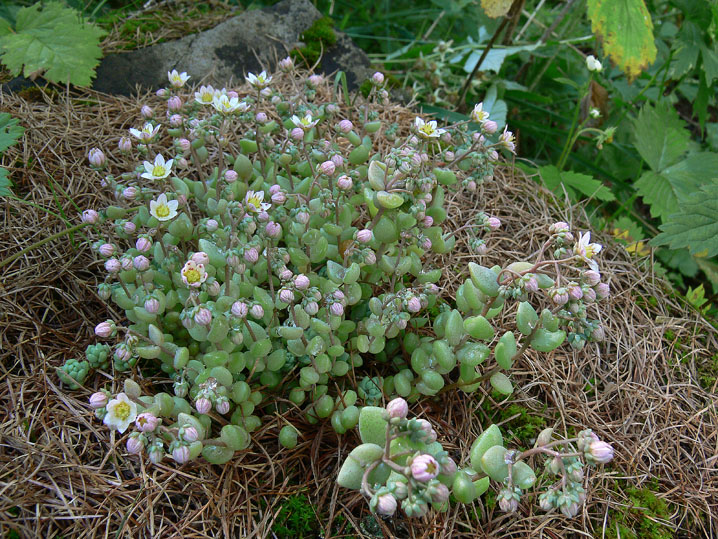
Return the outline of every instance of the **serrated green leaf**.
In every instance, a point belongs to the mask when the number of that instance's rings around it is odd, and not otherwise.
[[[8,176],[9,172],[7,169],[0,167],[0,197],[7,196],[12,194],[10,187],[12,187],[12,183],[7,176]]]
[[[647,171],[636,181],[634,185],[638,193],[643,199],[644,202],[650,206],[651,217],[664,219],[678,210],[678,201],[670,181],[662,174],[651,171]]]
[[[697,66],[699,58],[700,47],[703,41],[700,29],[691,20],[685,20],[681,26],[680,31],[674,40],[671,48],[673,52],[669,74],[672,79],[678,79],[690,72]]]
[[[688,248],[691,253],[707,257],[718,255],[718,183],[714,183],[702,186],[700,191],[692,194],[680,206],[680,213],[672,214],[667,221],[659,227],[661,231],[650,243],[655,246],[668,245],[673,249]]]
[[[14,31],[0,36],[0,61],[15,75],[22,73],[27,76],[40,70],[45,70],[44,77],[52,82],[68,82],[80,86],[89,86],[102,53],[98,42],[105,33],[102,29],[81,21],[78,12],[58,2],[48,2],[42,8],[40,3],[20,9],[17,13]]]
[[[602,42],[605,54],[628,76],[629,80],[633,80],[656,59],[657,50],[654,41],[652,20],[643,0],[588,0],[587,9],[588,17],[591,21],[592,29]]]
[[[17,142],[24,132],[24,128],[18,125],[19,120],[13,117],[8,113],[0,113],[0,153]]]
[[[578,173],[570,171],[561,171],[556,167],[552,165],[539,167],[539,172],[545,185],[554,192],[561,193],[562,191],[561,185],[564,186],[572,199],[577,199],[576,191],[588,197],[594,198],[604,201],[614,201],[615,197],[608,187],[602,184],[602,182],[588,175]]]
[[[701,47],[701,54],[703,62],[703,69],[706,79],[707,85],[712,85],[713,81],[718,77],[718,49],[715,43],[711,49],[705,46]]]
[[[648,105],[644,106],[634,122],[635,145],[640,154],[653,171],[659,172],[676,163],[688,149],[688,143],[690,139],[690,133],[674,108],[664,101],[654,108]]]

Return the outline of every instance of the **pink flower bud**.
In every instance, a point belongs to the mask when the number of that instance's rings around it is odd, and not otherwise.
[[[552,294],[551,298],[553,302],[557,305],[563,305],[567,303],[569,299],[569,297],[567,293],[561,293],[557,292],[553,294]]]
[[[175,128],[180,127],[182,126],[183,122],[182,116],[178,114],[174,114],[170,116],[169,120],[170,126]]]
[[[271,221],[266,224],[265,229],[266,234],[271,238],[278,238],[281,234],[282,229],[280,224]]]
[[[489,160],[493,162],[495,162],[499,160],[499,155],[497,151],[495,150],[491,150],[489,153]]]
[[[293,302],[294,298],[294,293],[289,289],[282,289],[279,294],[279,299],[284,303],[285,303],[289,304]]]
[[[314,74],[316,75],[311,75],[308,80],[309,84],[315,87],[323,82],[323,76],[319,75]]]
[[[180,138],[177,143],[179,148],[183,151],[189,151],[191,148],[191,143],[188,139],[184,138]]]
[[[110,320],[98,324],[95,328],[94,331],[97,336],[101,338],[106,338],[113,337],[117,332],[115,323]]]
[[[602,282],[597,285],[594,288],[597,298],[602,299],[607,298],[610,294],[610,288],[608,284]]]
[[[182,107],[182,101],[180,97],[178,96],[173,96],[171,97],[170,97],[167,103],[168,109],[170,111],[175,112],[179,111]]]
[[[336,154],[331,157],[331,161],[336,167],[340,167],[343,165],[344,161],[343,157],[340,154]]]
[[[407,401],[400,397],[392,400],[387,404],[386,409],[389,414],[390,418],[406,418],[408,413],[408,405]]]
[[[298,142],[298,141],[302,141],[304,137],[304,131],[301,127],[296,127],[291,130],[290,135],[292,139]]]
[[[324,161],[319,167],[319,171],[324,174],[330,176],[334,175],[335,169],[335,164],[331,161]]]
[[[189,426],[183,426],[182,429],[182,439],[190,443],[199,440],[199,434],[195,427]]]
[[[494,217],[490,217],[487,222],[488,225],[491,230],[496,230],[501,227],[501,222],[498,218]]]
[[[437,484],[432,490],[431,499],[433,503],[442,503],[448,500],[450,493],[447,486],[441,483]]]
[[[133,221],[128,221],[123,224],[123,230],[126,234],[131,235],[133,235],[136,231],[136,226]]]
[[[454,460],[449,457],[448,456],[446,460],[441,466],[441,473],[445,475],[450,475],[454,474],[457,470],[457,466]]]
[[[433,218],[430,216],[425,216],[423,219],[423,226],[428,228],[429,226],[430,228],[433,224]]]
[[[132,147],[132,143],[130,139],[127,137],[122,137],[119,139],[118,146],[119,150],[124,153],[131,151]]]
[[[338,188],[343,190],[347,190],[351,189],[353,185],[353,181],[350,177],[346,175],[341,175],[337,180],[337,186]]]
[[[380,72],[375,72],[372,76],[372,82],[375,84],[379,85],[383,83],[384,81],[384,75]]]
[[[144,412],[137,415],[135,422],[135,425],[138,431],[143,432],[151,432],[155,430],[160,423],[158,418],[153,414],[148,412]]]
[[[129,453],[135,455],[140,454],[144,449],[144,445],[141,439],[137,436],[131,436],[126,443],[126,448]]]
[[[150,262],[148,258],[143,255],[139,255],[133,258],[133,267],[139,271],[146,271],[150,266]]]
[[[153,114],[153,112],[152,108],[147,105],[143,105],[141,109],[141,114],[143,118],[148,119],[152,118]]]
[[[596,301],[596,291],[592,288],[588,288],[583,291],[583,299],[585,303],[592,303]]]
[[[408,300],[407,305],[407,310],[412,313],[420,312],[421,308],[421,304],[420,300],[416,297],[412,297]]]
[[[598,342],[603,341],[605,337],[605,333],[603,327],[599,326],[591,333],[591,336],[593,340]]]
[[[191,256],[191,260],[196,264],[207,265],[209,262],[209,257],[206,252],[200,251],[195,253]]]
[[[577,301],[583,297],[583,292],[580,286],[570,286],[568,292],[570,299],[575,300]]]
[[[376,510],[378,514],[389,516],[389,515],[393,515],[396,510],[397,506],[397,500],[392,494],[388,493],[382,495],[377,498],[377,503]]]
[[[121,266],[123,270],[128,271],[132,269],[133,267],[133,258],[129,256],[123,256],[120,260]]]
[[[492,120],[488,120],[484,122],[481,125],[482,130],[488,134],[492,134],[496,132],[498,128],[498,126],[496,122]]]
[[[614,451],[611,445],[605,442],[599,440],[595,440],[589,444],[585,452],[587,460],[590,460],[596,463],[604,464],[610,462],[614,456]]]
[[[284,203],[285,202],[287,198],[285,193],[281,191],[279,191],[271,195],[271,199],[273,203],[280,205]]]
[[[532,276],[529,279],[525,281],[524,285],[524,289],[529,292],[537,292],[539,289],[538,282],[536,278]]]
[[[136,247],[138,251],[143,252],[148,252],[150,249],[152,245],[152,241],[148,238],[143,236],[143,237],[138,238],[136,242]]]
[[[210,412],[212,405],[211,401],[207,398],[201,397],[195,401],[195,407],[198,413],[202,414],[206,414]]]
[[[266,113],[262,112],[260,112],[256,114],[256,121],[259,123],[263,124],[267,122],[268,120]]]
[[[190,455],[190,451],[188,446],[184,445],[180,445],[175,448],[172,452],[172,456],[173,460],[179,464],[183,464],[189,461]]]
[[[296,218],[297,222],[301,223],[302,224],[307,224],[309,220],[310,217],[308,213],[303,211],[297,213]]]
[[[197,324],[206,326],[210,324],[212,320],[212,314],[210,310],[206,308],[201,308],[195,313],[194,320]]]
[[[372,265],[376,263],[376,255],[373,251],[370,250],[365,254],[364,259],[364,263],[368,265]]]
[[[254,304],[250,310],[250,312],[254,318],[259,319],[263,317],[264,315],[264,310],[262,306],[258,304]]]
[[[218,413],[223,415],[229,412],[230,406],[229,400],[223,399],[219,400],[216,404],[216,409]]]
[[[156,91],[156,96],[159,97],[163,97],[167,94],[167,90],[165,88],[161,88]]]
[[[251,247],[251,248],[245,251],[244,254],[244,258],[247,262],[252,263],[252,264],[257,262],[259,255],[257,249],[253,247]]]
[[[219,282],[215,280],[214,280],[207,285],[206,289],[209,295],[215,297],[219,295],[221,290],[221,286]]]
[[[344,312],[344,307],[340,304],[342,303],[333,303],[330,307],[330,311],[332,315],[337,316],[341,316]]]
[[[122,268],[120,261],[115,258],[109,258],[105,263],[105,269],[110,273],[118,273]]]
[[[232,314],[240,318],[246,317],[248,312],[248,307],[246,303],[239,301],[232,303],[231,310]]]
[[[152,297],[147,299],[144,303],[144,307],[147,312],[151,314],[156,314],[159,312],[160,306],[158,299]]]
[[[421,454],[412,460],[410,468],[412,476],[417,481],[424,483],[429,481],[437,476],[440,468],[438,463],[431,455],[425,454]]]
[[[557,234],[563,232],[567,232],[570,230],[570,226],[567,223],[563,222],[556,222],[549,227],[549,233],[552,234]]]
[[[303,290],[307,289],[310,285],[310,280],[307,276],[303,274],[298,274],[294,279],[294,284],[298,290]]]
[[[357,241],[361,243],[367,243],[371,240],[373,235],[371,230],[367,229],[361,229],[363,230],[359,230],[356,234]]]
[[[423,249],[427,251],[431,249],[432,245],[432,243],[430,239],[429,238],[425,238],[421,243],[422,250]]]
[[[346,119],[339,121],[338,127],[341,132],[346,134],[347,133],[351,132],[353,128],[353,126],[352,122],[347,119]]]
[[[589,286],[593,287],[600,283],[601,277],[600,273],[596,271],[592,270],[588,270],[582,273],[582,280]]]
[[[96,392],[91,395],[89,400],[90,406],[94,409],[98,409],[102,408],[106,406],[108,402],[108,396],[103,392]]]
[[[473,192],[477,190],[478,189],[478,185],[477,184],[474,180],[470,180],[467,184],[466,186],[468,190]]]
[[[307,314],[311,316],[312,316],[316,315],[319,309],[318,303],[314,302],[309,302],[305,305],[304,309]]]
[[[106,163],[106,158],[104,154],[100,149],[96,148],[92,148],[89,152],[88,156],[88,160],[93,167],[99,168],[103,168]]]
[[[238,176],[237,172],[231,169],[226,171],[224,175],[225,179],[228,183],[233,183],[237,180]]]
[[[114,254],[115,250],[115,247],[111,244],[107,243],[100,245],[99,252],[100,254],[105,257],[110,257]]]
[[[287,57],[279,61],[278,65],[281,70],[286,72],[292,70],[294,66],[293,61],[291,57]]]
[[[95,210],[90,209],[83,211],[81,219],[83,223],[94,224],[99,220],[99,214]]]

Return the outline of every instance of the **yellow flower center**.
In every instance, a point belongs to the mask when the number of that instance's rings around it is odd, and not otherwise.
[[[118,419],[122,420],[126,420],[130,415],[131,409],[128,403],[121,401],[114,408],[114,414]]]
[[[433,127],[428,124],[426,124],[420,128],[420,132],[421,131],[427,135],[432,135],[434,131]]]
[[[163,204],[158,206],[157,205],[155,212],[157,216],[161,217],[165,217],[169,216],[170,212],[170,210],[168,206]]]
[[[191,283],[195,283],[200,281],[201,275],[200,277],[200,272],[196,269],[189,269],[184,272],[185,279],[186,277],[187,282]]]
[[[256,197],[250,197],[247,202],[255,208],[255,211],[258,211],[260,208],[260,202],[258,198]]]
[[[165,173],[165,167],[160,165],[155,165],[152,172],[153,176],[158,176],[156,177],[163,176]]]
[[[585,256],[587,259],[591,259],[596,253],[596,251],[593,245],[594,244],[590,244],[585,247]]]
[[[203,95],[202,93],[201,100],[205,103],[210,103],[213,101],[213,97],[212,94],[208,93],[204,93]]]

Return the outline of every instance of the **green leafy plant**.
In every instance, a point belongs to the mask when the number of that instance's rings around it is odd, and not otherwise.
[[[14,75],[22,74],[29,77],[42,73],[45,78],[53,82],[70,83],[80,86],[89,86],[102,53],[99,43],[104,31],[87,22],[81,21],[79,13],[59,2],[49,2],[44,4],[38,3],[31,6],[21,8],[14,14],[14,22],[0,18],[0,61]]]
[[[14,118],[8,113],[0,113],[0,154],[16,143],[23,134],[25,129],[18,125],[18,120]],[[6,168],[0,166],[0,196],[7,196],[12,194],[11,188],[12,184],[8,176],[9,172]]]

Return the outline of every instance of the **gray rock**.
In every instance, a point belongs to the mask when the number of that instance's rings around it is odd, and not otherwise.
[[[174,69],[187,72],[195,83],[201,80],[210,84],[223,86],[242,80],[247,72],[257,73],[264,69],[273,70],[278,60],[287,56],[289,51],[299,44],[300,35],[322,16],[309,0],[285,0],[262,10],[247,11],[218,25],[212,29],[177,40],[126,53],[109,55],[99,65],[93,89],[110,94],[132,95],[138,87],[153,89],[167,86],[167,72]],[[327,74],[340,70],[346,71],[350,88],[355,88],[371,75],[368,57],[345,35],[337,32],[337,43],[324,52],[320,70]]]

